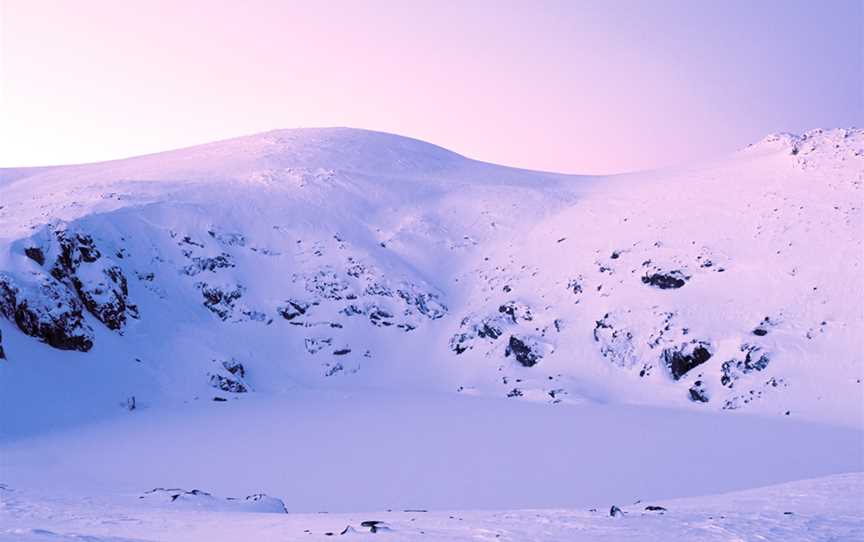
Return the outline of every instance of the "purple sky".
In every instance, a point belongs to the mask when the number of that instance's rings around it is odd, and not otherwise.
[[[2,102],[0,106],[0,166],[82,162],[124,157],[277,128],[340,125],[382,130],[424,139],[478,159],[531,168],[571,172],[615,172],[652,167],[727,153],[773,132],[864,124],[863,1],[667,1],[505,1],[424,2],[419,0],[303,2],[277,1],[76,1],[0,0]]]

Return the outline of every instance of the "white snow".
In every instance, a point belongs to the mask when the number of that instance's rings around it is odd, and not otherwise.
[[[864,471],[864,283],[864,195],[864,131],[832,130],[772,136],[731,156],[701,165],[607,177],[586,177],[520,170],[473,161],[433,145],[397,136],[350,129],[282,130],[165,153],[98,164],[0,171],[0,277],[27,294],[27,307],[0,298],[0,347],[0,481],[16,491],[3,493],[0,539],[63,540],[73,535],[160,540],[227,539],[272,537],[345,528],[305,514],[319,511],[360,531],[358,510],[430,509],[423,516],[386,518],[401,541],[424,530],[442,540],[503,536],[516,540],[628,539],[644,532],[663,539],[784,538],[810,527],[824,539],[861,536],[852,501],[862,498],[860,476],[839,473]],[[58,350],[25,333],[27,310],[37,310],[45,324],[65,317],[80,296],[83,316],[77,331],[93,339],[90,351]],[[208,511],[176,510],[136,498],[155,488],[210,492]],[[277,519],[232,511],[235,500],[261,493],[283,500],[291,514]],[[643,516],[627,502],[680,498],[687,515]],[[690,498],[822,476],[830,478],[753,492],[755,513],[737,507],[752,494]],[[458,528],[443,510],[567,508],[567,512],[460,512],[466,523]],[[630,512],[622,519],[580,511],[615,503]],[[790,517],[780,510],[800,488],[812,493]],[[831,490],[843,496],[833,509],[822,500]],[[98,516],[132,518],[99,524]],[[723,513],[732,524],[704,518]]]
[[[315,514],[279,514],[155,508],[129,497],[80,500],[38,496],[5,490],[0,508],[0,542],[160,540],[165,542],[254,540],[259,541],[356,539],[414,541],[474,541],[478,540],[571,542],[700,540],[707,542],[765,540],[860,540],[864,535],[864,505],[859,497],[864,493],[864,475],[846,474],[708,497],[668,500],[647,499],[637,503],[617,503],[625,515],[610,518],[610,503],[600,503],[594,508],[494,511],[412,511],[394,510],[365,513]],[[367,521],[381,521],[388,528],[373,535],[361,524]],[[663,511],[646,511],[646,506],[663,507]]]

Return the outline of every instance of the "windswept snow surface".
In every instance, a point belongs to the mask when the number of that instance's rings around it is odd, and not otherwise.
[[[236,496],[271,495],[293,512],[405,509],[513,509],[571,507],[704,495],[864,469],[864,284],[864,131],[830,130],[771,136],[731,156],[701,165],[607,177],[588,177],[521,170],[477,162],[433,145],[399,136],[351,129],[282,130],[153,155],[88,165],[0,170],[0,480],[21,495],[41,495],[69,514],[82,500],[112,508],[120,494],[142,496],[155,487]],[[1,519],[31,539],[51,539],[55,524],[16,521],[21,509],[9,505]],[[840,479],[845,496],[862,497],[856,476],[820,482],[821,491]],[[91,531],[101,536],[149,537],[114,525]],[[818,526],[832,517],[846,530],[843,514],[822,506]],[[193,536],[165,528],[155,540]],[[217,526],[230,510],[205,516]],[[487,525],[499,516],[479,514],[475,521]],[[796,516],[777,529],[802,527]],[[156,510],[135,521],[157,521]],[[71,523],[57,533],[78,532]]]
[[[847,474],[701,498],[619,503],[622,514],[611,518],[608,502],[595,508],[493,511],[450,511],[392,510],[369,513],[331,514],[277,514],[211,510],[206,507],[152,505],[130,496],[101,499],[74,500],[34,495],[6,489],[0,508],[0,542],[99,542],[154,541],[175,542],[268,541],[379,540],[455,542],[485,540],[520,542],[561,542],[686,541],[717,542],[770,540],[852,541],[864,539],[864,506],[860,498],[864,488],[864,475]],[[363,522],[381,522],[374,536]]]

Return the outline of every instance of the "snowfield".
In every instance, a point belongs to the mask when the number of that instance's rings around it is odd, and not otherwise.
[[[663,170],[599,177],[528,171],[477,162],[428,143],[388,134],[340,128],[282,130],[148,156],[88,165],[0,170],[0,484],[0,540],[134,539],[167,540],[317,539],[330,532],[362,536],[364,519],[387,521],[376,533],[400,540],[509,539],[513,540],[750,539],[852,540],[861,537],[861,474],[864,469],[864,218],[864,131],[837,129],[771,136],[724,159]],[[663,514],[630,502],[670,502]],[[625,514],[610,518],[613,503]]]
[[[520,541],[600,542],[689,540],[711,542],[766,540],[849,541],[864,539],[863,506],[860,497],[864,490],[864,475],[848,474],[702,498],[622,503],[616,516],[610,516],[611,506],[567,510],[467,511],[384,510],[371,513],[333,514],[287,514],[228,511],[187,504],[170,509],[162,505],[141,504],[128,495],[110,500],[90,499],[83,501],[39,497],[6,490],[0,511],[0,542],[59,542],[63,541],[120,542],[151,540],[173,542],[254,540],[259,541],[388,540],[411,541]],[[376,526],[375,534],[371,530],[370,523]]]

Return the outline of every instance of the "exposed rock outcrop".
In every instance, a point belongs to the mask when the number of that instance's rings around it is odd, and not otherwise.
[[[712,355],[710,348],[710,344],[702,341],[693,341],[689,343],[684,343],[676,347],[665,349],[662,354],[662,359],[674,380],[678,380],[686,374],[692,369],[704,363],[710,359]]]
[[[103,254],[97,247],[92,237],[81,233],[75,233],[62,229],[57,229],[52,233],[56,244],[50,252],[55,258],[50,267],[50,274],[56,279],[71,286],[76,292],[87,310],[111,330],[122,330],[126,323],[128,317],[138,318],[138,308],[129,301],[128,283],[122,268]]]
[[[21,331],[30,336],[35,337],[53,347],[64,350],[89,351],[93,345],[93,331],[84,318],[84,305],[62,283],[48,276],[39,276],[32,282],[19,281],[8,273],[0,273],[0,313],[8,319],[14,322]]]
[[[524,367],[532,367],[538,363],[543,356],[543,349],[536,339],[511,335],[505,351],[505,356],[513,355],[517,361]]]

